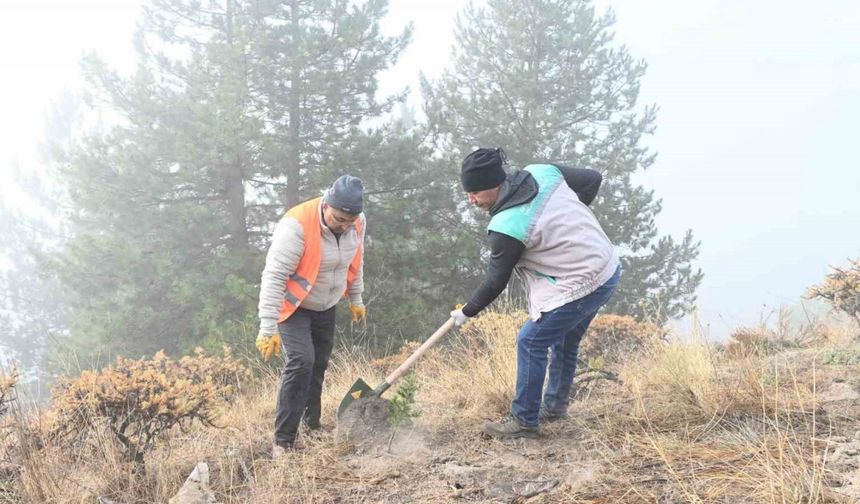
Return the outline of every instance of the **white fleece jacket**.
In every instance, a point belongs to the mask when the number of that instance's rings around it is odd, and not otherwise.
[[[267,256],[266,263],[262,276],[258,313],[260,320],[260,333],[268,335],[278,333],[277,324],[284,291],[287,279],[295,272],[304,251],[304,233],[301,223],[293,217],[285,216],[277,224]],[[360,236],[354,225],[338,237],[320,220],[322,257],[318,276],[308,295],[301,303],[302,308],[315,311],[322,311],[333,307],[341,298],[347,286],[347,273],[358,247],[363,243],[366,226],[366,219],[363,213],[359,216],[362,231]],[[363,281],[363,255],[361,267],[348,293],[350,302],[357,305],[362,305]]]

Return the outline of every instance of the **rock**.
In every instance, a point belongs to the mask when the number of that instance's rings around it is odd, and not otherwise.
[[[204,462],[199,462],[189,476],[177,494],[169,500],[169,504],[217,504],[214,495],[209,487],[209,470],[208,465]]]
[[[22,470],[21,466],[14,464],[0,462],[0,483],[8,481],[10,482],[17,479]]]
[[[494,472],[486,483],[484,489],[485,496],[492,499],[501,500],[510,500],[516,497],[516,493],[513,488],[515,481],[512,471],[503,471],[501,472]]]
[[[835,436],[829,439],[831,445],[825,461],[825,469],[834,476],[835,485],[830,486],[830,489],[840,494],[856,499],[860,494],[860,440],[847,440],[847,438]]]
[[[492,468],[460,464],[456,462],[449,462],[444,465],[442,472],[444,478],[448,485],[456,491],[459,498],[465,498],[465,495],[473,493],[482,493],[486,498],[511,502],[511,499],[527,499],[550,490],[559,484],[558,479],[550,479],[532,478],[528,475],[522,475],[519,470],[512,467]]]
[[[470,489],[483,486],[486,480],[487,469],[466,465],[462,465],[455,462],[450,462],[445,464],[442,472],[447,482],[452,488],[459,489]]]
[[[844,382],[833,382],[825,392],[821,394],[820,399],[825,402],[830,402],[854,400],[860,399],[860,393],[857,392],[852,384]]]
[[[836,486],[830,486],[829,489],[837,493],[845,496],[851,498],[850,502],[860,502],[859,497],[860,499],[860,469],[854,469],[854,470],[839,474],[838,482]]]
[[[546,479],[544,480],[525,480],[517,481],[513,486],[514,495],[525,497],[526,499],[548,491],[555,487],[560,482],[555,479]]]
[[[596,479],[596,473],[594,467],[588,466],[583,466],[579,467],[574,467],[567,476],[565,483],[571,490],[580,490]]]

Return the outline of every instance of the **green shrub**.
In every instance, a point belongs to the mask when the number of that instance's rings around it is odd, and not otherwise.
[[[860,364],[860,352],[856,349],[850,349],[838,347],[835,347],[830,349],[822,355],[821,360],[824,365],[856,365]]]
[[[394,428],[412,420],[410,419],[419,417],[421,412],[415,408],[416,396],[419,386],[418,381],[413,371],[403,378],[393,397],[389,403],[389,421]]]

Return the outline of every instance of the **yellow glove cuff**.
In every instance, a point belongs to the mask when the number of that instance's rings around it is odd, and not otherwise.
[[[361,322],[366,320],[366,307],[363,305],[356,305],[351,303],[349,306],[351,314],[351,319],[353,323]]]
[[[268,361],[273,354],[279,356],[281,353],[281,342],[279,333],[276,333],[272,335],[266,335],[262,334],[258,335],[255,343],[264,361]]]

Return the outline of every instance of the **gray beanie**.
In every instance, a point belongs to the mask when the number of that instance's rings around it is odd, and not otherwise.
[[[324,199],[325,203],[330,206],[351,214],[361,214],[363,206],[363,184],[359,178],[349,175],[342,175],[337,179],[327,191]]]

